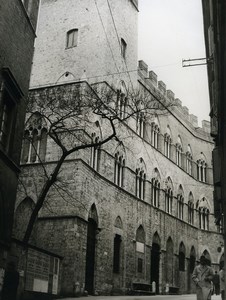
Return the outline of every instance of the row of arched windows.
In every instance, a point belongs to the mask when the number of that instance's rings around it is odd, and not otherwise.
[[[202,159],[198,159],[196,162],[197,166],[197,178],[198,180],[203,182],[207,182],[206,169],[207,171],[207,164],[203,155],[202,154],[203,158]],[[163,152],[166,157],[170,159],[172,156],[172,140],[170,132],[170,130],[167,126],[167,133],[164,134],[164,148]],[[157,149],[158,149],[159,145],[159,138],[160,130],[158,124],[152,121],[151,126],[151,145]],[[145,132],[146,128],[145,117],[144,113],[141,113],[137,114],[137,131],[139,135],[143,138],[145,138]],[[186,162],[185,171],[191,176],[193,172],[193,168],[192,164],[193,160],[192,153],[190,145],[188,145],[188,149],[186,153],[185,154],[185,158]],[[178,140],[176,144],[176,164],[180,167],[182,167],[183,157],[183,151],[182,142],[180,136],[178,136]]]
[[[165,211],[170,214],[173,214],[173,199],[176,198],[177,202],[175,214],[179,219],[184,220],[185,205],[184,201],[183,190],[182,186],[180,184],[179,190],[177,196],[174,196],[172,185],[172,180],[168,177],[165,183],[166,187],[163,189],[161,189],[160,178],[157,168],[155,168],[155,172],[154,176],[151,181],[151,204],[155,207],[160,208],[160,198],[161,190],[164,192],[165,204]],[[142,200],[145,200],[146,196],[146,181],[145,163],[141,157],[139,160],[140,167],[136,168],[135,173],[136,178],[135,183],[135,195]],[[125,159],[122,153],[118,152],[115,155],[114,179],[114,183],[120,187],[124,187],[125,165]],[[207,207],[207,202],[205,202],[206,208],[205,210],[202,209],[198,214],[203,216],[199,218],[199,225],[200,229],[209,230],[209,210]],[[188,224],[194,225],[194,221],[195,212],[194,201],[192,193],[190,192],[188,200],[187,208]]]
[[[47,124],[39,114],[35,112],[31,117],[26,125],[23,144],[22,153],[22,163],[36,163],[41,161],[45,161],[46,150],[47,140]],[[207,180],[207,165],[205,161],[204,155],[197,161],[197,178],[199,181],[206,182]],[[100,146],[95,146],[91,148],[91,165],[94,169],[98,171],[98,167],[100,155]],[[170,158],[171,154],[171,137],[167,132],[164,137],[164,153],[166,157]],[[188,150],[186,153],[186,172],[190,175],[192,175],[192,164],[193,160],[190,147],[188,144]],[[154,147],[158,147],[158,141],[159,127],[153,121],[152,126],[152,144]],[[177,165],[181,167],[182,163],[182,155],[183,151],[180,138],[176,146],[176,161]],[[118,98],[118,108],[122,117],[125,113],[125,106],[126,98],[121,95]],[[144,122],[145,118],[143,113],[139,113],[139,118],[138,127],[140,135],[143,136],[144,132]],[[91,141],[94,143],[99,143],[99,137],[93,132],[91,136]],[[120,161],[118,164],[120,168]]]

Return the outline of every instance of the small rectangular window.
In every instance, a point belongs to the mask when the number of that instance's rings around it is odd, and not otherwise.
[[[125,59],[126,57],[126,51],[127,45],[124,39],[121,39],[121,53],[123,58]]]
[[[78,29],[71,29],[73,30],[69,30],[67,33],[67,41],[66,46],[67,48],[76,47],[78,42]]]

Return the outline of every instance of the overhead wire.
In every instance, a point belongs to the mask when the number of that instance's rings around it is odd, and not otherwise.
[[[110,42],[108,38],[108,36],[104,25],[103,20],[100,13],[96,0],[94,0],[94,1],[98,14],[99,17],[104,31],[107,42],[110,49],[111,53],[115,66],[117,70],[118,73],[119,71],[119,70],[114,57],[113,51],[111,47]]]
[[[119,45],[119,49],[121,52],[121,44],[117,29],[113,14],[109,1],[110,0],[107,0],[108,5],[111,16],[113,23],[116,34],[118,41]],[[128,71],[128,67],[125,59],[123,59],[123,61],[125,65],[128,75],[133,91],[134,91],[133,83],[131,79],[131,77]]]

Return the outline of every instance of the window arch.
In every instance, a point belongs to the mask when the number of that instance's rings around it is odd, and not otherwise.
[[[194,225],[194,198],[192,192],[189,193],[188,202],[188,223],[192,225]]]
[[[22,153],[21,162],[24,163],[36,163],[40,161],[45,161],[46,150],[47,140],[47,125],[45,121],[42,116],[38,113],[34,113],[29,119],[26,124],[22,148]]]
[[[159,172],[157,168],[155,168],[154,173],[154,177],[152,179],[152,202],[153,206],[158,207],[159,207],[160,203],[160,176]]]
[[[178,136],[178,140],[176,146],[176,163],[180,168],[182,165],[182,153],[183,151],[182,146],[182,142],[180,136]]]
[[[205,197],[203,197],[199,203],[198,207],[199,219],[199,228],[205,230],[209,230],[209,218],[210,212],[208,203]]]
[[[96,145],[92,147],[91,148],[91,153],[90,164],[93,169],[97,171],[99,170],[100,154],[100,146]],[[92,133],[91,136],[91,143],[97,144],[99,141],[99,136],[96,136],[96,133]]]
[[[118,151],[115,155],[115,164],[114,179],[114,183],[118,185],[119,187],[123,187],[124,179],[124,173],[125,163],[125,159],[123,155],[123,153],[121,153]]]
[[[144,200],[145,196],[145,185],[146,179],[145,166],[144,162],[142,158],[140,158],[138,163],[138,167],[136,169],[136,186],[135,188],[136,196],[141,199]]]
[[[122,82],[121,80],[119,89],[117,89],[116,109],[116,113],[117,113],[119,118],[122,119],[126,117],[127,113],[127,102],[128,104],[127,91],[126,86],[123,80]]]
[[[185,271],[185,247],[183,243],[184,242],[181,242],[179,248],[179,271]]]
[[[197,179],[202,182],[206,182],[207,176],[206,178],[207,165],[206,160],[202,152],[201,154],[201,158],[197,160]]]
[[[146,122],[146,117],[144,112],[138,112],[137,115],[137,131],[140,137],[145,138]]]
[[[69,48],[76,47],[78,43],[78,29],[76,28],[74,29],[72,29],[67,32],[66,48]]]
[[[165,211],[170,214],[172,214],[173,204],[173,186],[172,181],[170,177],[168,177],[166,181],[165,196]]]
[[[157,150],[158,148],[159,140],[159,136],[160,130],[159,126],[156,122],[152,122],[151,125],[151,142],[152,146],[156,148]]]
[[[189,144],[187,149],[186,156],[186,172],[190,175],[192,175],[192,162],[193,158],[192,157],[192,153],[190,145]]]
[[[171,145],[172,141],[171,136],[171,132],[169,126],[167,126],[167,131],[164,136],[164,155],[168,158],[172,157],[171,156]]]
[[[180,185],[178,190],[177,201],[177,217],[182,220],[184,219],[184,195],[182,186]]]

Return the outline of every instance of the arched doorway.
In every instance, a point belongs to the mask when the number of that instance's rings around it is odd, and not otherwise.
[[[152,247],[151,254],[151,283],[154,281],[156,284],[156,294],[159,294],[159,277],[160,259],[160,239],[158,233],[156,232],[153,237]]]
[[[167,282],[170,286],[174,284],[174,271],[173,273],[174,265],[174,247],[173,242],[171,238],[172,237],[169,237],[166,244],[166,259],[165,263],[166,275],[166,284]]]
[[[205,249],[202,255],[204,255],[206,259],[207,263],[207,265],[211,266],[211,258],[209,252],[206,250]]]
[[[95,264],[95,260],[96,240],[96,235],[98,226],[98,222],[96,208],[94,204],[93,204],[90,211],[88,220],[87,233],[87,239],[86,256],[86,260],[85,281],[85,289],[88,293],[89,294],[93,294],[94,292],[94,282]]]
[[[190,254],[190,258],[188,262],[188,293],[190,293],[192,288],[192,283],[191,276],[194,270],[196,262],[196,252],[194,246],[192,246],[191,249]]]

